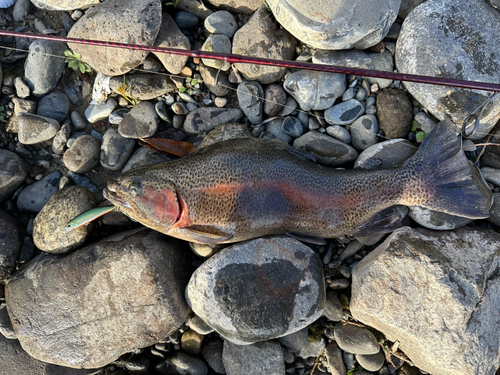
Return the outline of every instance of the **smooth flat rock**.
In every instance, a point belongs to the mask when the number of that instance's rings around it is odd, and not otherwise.
[[[53,195],[57,192],[60,179],[61,179],[61,171],[55,171],[25,188],[21,191],[17,199],[17,205],[19,210],[29,212],[38,213]]]
[[[125,164],[132,153],[136,142],[132,139],[122,137],[117,130],[111,128],[106,131],[103,137],[103,141],[101,145],[100,162],[103,167],[112,170],[120,170]]]
[[[87,108],[84,113],[86,119],[91,123],[95,123],[102,120],[106,119],[113,111],[117,107],[117,102],[113,98],[109,98],[104,102],[98,103],[92,100],[90,104]]]
[[[190,44],[189,40],[181,31],[171,16],[167,13],[162,13],[162,20],[157,38],[154,44],[155,47],[185,49],[190,51]],[[173,74],[179,74],[184,67],[189,57],[185,56],[175,55],[163,53],[158,53],[152,52],[160,61],[167,71]],[[156,77],[160,77],[157,74]]]
[[[377,143],[377,136],[379,128],[377,118],[373,115],[365,115],[358,118],[355,122],[350,125],[350,133],[352,137],[352,146],[358,151],[362,151]]]
[[[73,368],[94,368],[106,365],[126,352],[151,345],[163,339],[179,328],[187,317],[189,310],[183,298],[183,291],[189,275],[189,264],[182,243],[153,231],[143,228],[117,234],[100,242],[77,251],[65,257],[48,256],[42,260],[34,259],[6,285],[6,300],[16,333],[24,349],[36,359]]]
[[[161,25],[161,0],[106,0],[88,11],[78,20],[68,33],[68,37],[79,38],[153,46]],[[72,44],[67,44],[73,52],[81,54],[82,60],[87,63],[98,72],[111,76],[121,75],[140,65],[149,53],[143,51],[106,47]]]
[[[31,0],[32,3],[37,7],[42,9],[60,11],[67,11],[79,9],[86,9],[92,6],[98,5],[100,3],[99,0],[39,0]]]
[[[70,147],[64,154],[63,159],[64,163],[68,169],[76,173],[85,173],[90,171],[98,165],[99,163],[101,144],[99,140],[90,135],[84,135],[77,138]]]
[[[225,35],[231,39],[238,28],[238,24],[234,17],[230,12],[223,10],[212,13],[206,18],[204,22],[205,30],[210,34],[220,34]]]
[[[224,96],[231,92],[232,92],[233,85],[228,80],[228,74],[221,70],[220,72],[216,69],[206,66],[201,60],[199,66],[199,67],[203,82],[208,89],[215,95],[220,96]],[[216,83],[216,77],[217,79],[217,86]]]
[[[500,235],[492,231],[472,228],[461,228],[451,232],[441,232],[405,227],[394,232],[380,245],[359,262],[353,270],[352,295],[350,304],[351,312],[356,319],[382,332],[389,341],[399,340],[401,349],[416,366],[429,373],[446,375],[473,374],[494,374],[500,361],[500,345],[498,311],[500,304]]]
[[[350,99],[346,101],[335,105],[327,109],[324,114],[324,118],[327,123],[333,125],[349,125],[351,124],[364,113],[365,108],[360,102],[355,99]]]
[[[187,115],[183,126],[185,131],[190,134],[201,134],[209,131],[222,124],[234,122],[243,117],[243,113],[240,109],[228,108],[205,107],[193,110]]]
[[[248,22],[235,33],[233,40],[232,53],[236,54],[274,59],[287,60],[292,60],[295,54],[295,48],[296,42],[292,36],[286,31],[277,27],[271,19],[265,6],[261,6],[253,15]],[[285,72],[285,68],[268,66],[253,64],[244,64],[239,63],[235,64],[235,68],[248,80],[256,80],[263,84],[268,84],[277,81],[282,78]]]
[[[13,271],[20,253],[23,242],[22,233],[20,226],[16,219],[6,212],[0,210],[0,280],[5,280],[10,274]]]
[[[26,166],[21,158],[16,154],[8,150],[0,149],[0,164],[2,167],[0,170],[0,202],[1,202],[10,197],[11,194],[15,192],[27,177],[27,171]]]
[[[20,113],[17,117],[17,123],[19,128],[19,132],[18,134],[20,143],[25,144],[35,144],[52,139],[56,135],[60,128],[59,122],[53,119],[28,113]]]
[[[160,119],[156,112],[154,105],[150,102],[142,101],[131,109],[119,124],[118,130],[121,135],[126,138],[132,138],[136,139],[143,138],[147,138],[152,136],[157,132]]]
[[[214,35],[210,35],[203,44],[201,48],[202,51],[224,53],[231,53],[232,47],[230,38],[225,35],[220,35],[216,34]],[[222,70],[223,71],[228,71],[231,65],[231,64],[222,60],[216,60],[212,59],[202,58],[203,62],[206,66]]]
[[[227,375],[239,375],[243,374],[250,375],[285,375],[285,366],[283,358],[283,353],[279,342],[275,341],[270,341],[262,342],[251,345],[239,346],[228,341],[224,341],[223,354],[223,361],[225,370]]]
[[[262,86],[257,82],[244,82],[239,84],[237,90],[238,104],[252,124],[258,124],[262,122],[263,104],[264,92]]]
[[[64,93],[59,92],[55,92],[49,94],[45,96],[38,102],[37,107],[37,115],[54,119],[60,123],[64,121],[68,114],[70,104],[69,99]]]
[[[164,153],[160,153],[153,150],[147,147],[141,147],[132,154],[122,169],[122,174],[132,169],[147,165],[154,164],[171,160],[171,158]]]
[[[395,62],[398,71],[407,73],[484,82],[500,83],[500,13],[484,1],[478,0],[435,0],[422,3],[409,14],[403,24],[396,46]],[[487,100],[491,92],[464,89],[404,82],[405,86],[410,94],[439,120],[450,117],[459,132],[465,118]],[[484,112],[478,131],[470,139],[479,139],[487,135],[500,117],[500,96],[498,96]]]
[[[373,0],[369,2],[362,0],[328,0],[317,2],[311,7],[311,3],[298,0],[269,0],[267,3],[277,21],[294,36],[304,43],[316,48],[334,50],[354,48],[359,49],[366,49],[380,42],[386,35],[397,16],[401,0]]]
[[[247,344],[268,340],[289,334],[306,327],[320,316],[323,312],[325,293],[321,262],[314,252],[298,241],[290,238],[277,236],[259,239],[227,247],[203,263],[192,276],[186,289],[187,302],[196,314],[228,340],[237,344]]]
[[[165,75],[161,75],[150,73],[143,73],[139,74],[126,75],[123,77],[114,77],[109,80],[109,87],[112,92],[119,93],[118,89],[125,83],[126,87],[125,94],[132,98],[142,100],[151,100],[175,90],[175,85],[169,77]]]

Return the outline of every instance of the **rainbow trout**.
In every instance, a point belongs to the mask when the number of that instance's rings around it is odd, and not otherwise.
[[[373,170],[336,170],[320,166],[299,156],[274,141],[250,138],[229,140],[208,146],[182,159],[143,167],[128,172],[109,182],[104,194],[120,211],[146,226],[168,235],[189,241],[212,244],[236,242],[273,234],[293,233],[307,237],[336,238],[346,235],[362,236],[392,231],[401,225],[401,214],[396,205],[420,206],[459,216],[476,219],[489,217],[486,202],[471,177],[468,163],[454,132],[441,122],[426,138],[415,155],[397,168]]]

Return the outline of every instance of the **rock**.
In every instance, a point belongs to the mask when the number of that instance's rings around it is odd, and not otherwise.
[[[281,125],[282,129],[285,133],[291,137],[295,138],[299,137],[304,133],[304,129],[302,124],[300,120],[294,117],[288,116],[283,121]]]
[[[235,13],[250,14],[254,13],[263,3],[259,0],[207,0],[214,7],[231,11]]]
[[[425,1],[426,0],[402,0],[398,15],[399,18],[404,19],[405,19],[412,10],[419,5]]]
[[[28,57],[26,59],[24,69],[25,75],[24,80],[29,87],[33,95],[38,96],[42,96],[46,94],[56,87],[65,67],[64,59],[58,57],[63,55],[66,48],[64,43],[42,40],[35,40],[30,44]]]
[[[16,22],[23,21],[28,14],[31,4],[32,3],[28,0],[17,0],[15,3],[12,14],[13,17]]]
[[[108,98],[105,103],[98,104],[93,99],[89,106],[85,111],[84,114],[87,120],[91,123],[95,123],[102,120],[106,119],[113,111],[117,107],[117,102],[112,98]]]
[[[48,10],[65,11],[80,9],[85,9],[99,4],[99,0],[61,0],[63,1],[57,0],[32,0],[32,2],[35,6],[39,8]]]
[[[162,13],[162,20],[158,35],[154,44],[154,47],[183,49],[190,50],[190,44],[189,40],[181,31],[171,16],[167,13]],[[186,64],[188,57],[186,56],[175,55],[164,53],[158,53],[152,52],[160,61],[167,71],[173,74],[179,74]],[[160,76],[156,75],[157,79]]]
[[[342,102],[327,109],[324,114],[324,118],[327,123],[333,125],[349,125],[362,115],[364,111],[364,106],[360,102],[355,99],[351,99],[347,101]]]
[[[185,131],[190,134],[201,134],[209,131],[219,125],[236,121],[243,117],[243,113],[240,109],[226,108],[220,108],[207,107],[201,108],[192,111],[187,115],[183,126]]]
[[[140,138],[148,138],[154,135],[157,131],[160,119],[156,112],[154,105],[146,101],[142,101],[131,109],[130,111],[123,119],[120,123],[118,130],[121,136],[127,138],[139,139]]]
[[[370,169],[376,166],[379,168],[389,168],[397,166],[401,164],[413,155],[417,151],[417,147],[413,146],[408,140],[400,139],[395,139],[378,143],[364,150],[359,156],[354,165],[355,168],[361,167],[366,169]]]
[[[494,83],[499,83],[500,59],[497,36],[500,31],[500,14],[484,1],[450,0],[424,2],[413,10],[404,22],[397,42],[395,59],[397,70],[406,73]],[[465,118],[487,100],[491,93],[480,91],[472,91],[464,89],[404,82],[404,86],[412,96],[439,120],[450,118],[459,132]],[[500,117],[500,97],[496,97],[482,116],[478,131],[470,139],[479,139],[487,135]],[[484,25],[494,25],[485,29]]]
[[[23,237],[18,223],[12,216],[5,212],[0,210],[0,280],[5,280],[14,269],[22,247],[23,241]]]
[[[77,248],[85,242],[94,226],[92,222],[87,225],[68,231],[65,225],[70,221],[79,215],[95,207],[96,203],[94,197],[91,192],[82,187],[76,186],[70,186],[55,193],[49,200],[36,217],[33,224],[33,240],[35,244],[40,250],[57,254],[64,253]]]
[[[59,171],[55,171],[25,188],[20,193],[17,199],[17,205],[19,210],[24,211],[38,213],[53,195],[57,192],[59,181],[61,177],[61,173]]]
[[[324,289],[321,262],[308,247],[293,239],[279,236],[259,239],[227,247],[203,263],[192,276],[186,290],[186,300],[195,313],[229,341],[244,344],[267,340],[289,334],[305,327],[321,316],[324,304]]]
[[[255,344],[242,346],[234,344],[229,341],[224,341],[223,356],[223,362],[227,375],[239,375],[243,374],[250,375],[283,375],[285,372],[285,367],[283,359],[283,353],[279,342],[273,341],[260,342]]]
[[[19,132],[18,135],[20,144],[35,144],[52,139],[56,135],[60,128],[60,124],[55,120],[48,118],[28,113],[20,113],[17,117],[17,124],[19,128]]]
[[[283,117],[287,116],[291,114],[295,111],[298,106],[298,103],[291,97],[287,97],[286,99],[285,106],[284,104],[282,111],[277,115]]]
[[[308,341],[308,329],[307,327],[300,330],[285,336],[278,338],[278,341],[283,345],[290,349],[291,352],[298,352],[305,346]]]
[[[178,26],[179,28],[186,29],[191,28],[197,25],[199,21],[198,17],[194,14],[187,11],[181,11],[183,10],[176,12],[175,18],[175,22]]]
[[[189,354],[198,355],[201,351],[201,347],[204,336],[191,329],[189,329],[182,334],[181,339],[181,346],[183,350]]]
[[[224,96],[228,94],[232,91],[233,85],[228,81],[228,77],[226,73],[221,70],[219,73],[217,69],[208,67],[200,61],[199,67],[203,82],[210,91],[215,95],[220,96]],[[216,78],[217,77],[217,86],[216,83]],[[218,72],[218,78],[217,74]]]
[[[229,38],[232,38],[235,33],[238,29],[238,25],[235,19],[231,13],[227,11],[223,10],[212,13],[206,18],[204,22],[205,30],[210,34],[220,34],[225,35]]]
[[[350,144],[351,142],[351,136],[348,130],[345,128],[339,125],[333,125],[326,128],[326,133],[332,137],[333,137],[346,144]]]
[[[146,147],[142,147],[137,150],[134,153],[128,160],[122,170],[122,174],[128,171],[142,166],[164,162],[171,160],[171,158],[164,153],[160,153]]]
[[[210,367],[212,369],[217,373],[222,374],[226,373],[222,359],[223,345],[222,341],[218,340],[214,340],[206,344],[203,349],[201,353],[203,357],[207,363]]]
[[[205,323],[202,319],[195,315],[194,317],[190,318],[186,324],[192,329],[196,332],[201,335],[206,335],[212,332],[214,332],[214,329]]]
[[[336,51],[318,50],[313,54],[313,62],[319,64],[334,65],[352,68],[359,68],[392,72],[394,69],[392,52],[387,51],[380,53],[369,52],[369,53],[357,50]],[[368,85],[378,84],[380,88],[388,88],[394,81],[386,79],[369,77],[363,77],[370,84]]]
[[[189,262],[180,242],[147,229],[139,229],[112,236],[96,244],[84,248],[62,258],[50,255],[41,261],[34,260],[10,281],[6,288],[6,300],[16,333],[24,349],[37,359],[73,368],[93,368],[103,366],[116,359],[121,355],[134,349],[149,346],[168,336],[182,325],[189,312],[183,298],[183,292],[188,276]]]
[[[377,95],[377,115],[380,129],[384,131],[386,137],[390,139],[399,138],[406,138],[411,129],[411,126],[413,118],[413,107],[407,95],[403,90],[395,89],[384,89]]]
[[[30,89],[28,86],[21,77],[16,77],[14,80],[14,84],[16,91],[16,95],[21,98],[25,98],[29,97],[30,93]]]
[[[155,104],[155,110],[160,119],[170,124],[172,123],[173,119],[172,115],[168,108],[167,104],[163,101],[160,101]]]
[[[208,375],[208,369],[205,363],[200,359],[184,353],[182,352],[176,352],[172,357],[154,367],[161,374],[167,375],[174,374],[199,375]]]
[[[132,43],[140,45],[153,46],[160,29],[161,21],[161,0],[142,1],[126,0],[108,0],[89,10],[77,21],[68,34],[69,38],[81,38],[128,43]],[[82,60],[88,63],[92,68],[101,73],[111,76],[121,75],[140,65],[149,52],[136,50],[120,49],[109,47],[84,45],[68,43],[69,48],[75,53],[81,54]]]
[[[209,145],[221,142],[227,140],[231,139],[244,138],[251,138],[252,136],[248,129],[244,124],[232,123],[227,123],[218,126],[213,130],[203,139],[202,143],[198,146],[198,150],[203,148]]]
[[[377,118],[373,115],[365,115],[358,118],[355,122],[351,124],[350,129],[350,133],[352,137],[352,146],[358,151],[363,151],[369,147],[375,145],[377,142],[377,136],[379,128]]]
[[[68,124],[63,124],[60,129],[59,131],[53,139],[52,148],[53,152],[60,155],[63,154],[66,144],[71,134],[71,126]]]
[[[81,131],[86,129],[87,125],[85,121],[82,117],[77,111],[73,111],[70,116],[72,123],[74,127],[77,131]]]
[[[499,244],[500,237],[496,232],[471,228],[461,228],[451,232],[436,232],[424,229],[413,229],[405,227],[396,231],[372,252],[360,261],[353,271],[351,312],[356,319],[379,330],[391,341],[399,340],[400,348],[416,366],[429,373],[450,374],[493,374],[498,366],[500,339],[495,333],[498,329],[498,288],[500,284],[498,270],[500,265]],[[408,279],[408,269],[413,276]]]
[[[500,186],[500,170],[495,168],[486,167],[482,167],[484,168],[481,168],[481,173],[485,180],[495,185]]]
[[[252,124],[258,124],[262,122],[263,102],[264,94],[263,90],[261,86],[258,82],[243,82],[238,86],[237,91],[238,103],[243,112],[248,118]]]
[[[100,159],[101,165],[105,168],[112,170],[118,170],[122,168],[130,156],[135,146],[135,141],[132,139],[128,139],[121,136],[116,130],[111,128],[106,131],[104,135],[101,147]]]
[[[334,332],[335,338],[337,343],[341,349],[349,353],[370,355],[378,353],[380,351],[380,347],[374,335],[368,329],[345,323],[338,323],[335,325]]]
[[[329,320],[338,322],[342,320],[343,315],[343,311],[342,306],[336,293],[329,291],[326,295],[326,300],[325,305],[324,314]]]
[[[296,149],[310,153],[315,157],[318,163],[328,166],[337,166],[356,160],[358,154],[352,147],[337,140],[327,135],[314,131],[310,131],[305,134],[294,141],[293,146]]]
[[[388,32],[397,15],[401,1],[397,0],[364,2],[359,0],[353,1],[344,0],[340,1],[327,1],[319,3],[312,7],[310,3],[294,0],[288,0],[284,2],[276,0],[269,0],[267,3],[279,23],[300,41],[315,48],[334,50],[354,48],[359,49],[365,49],[375,45],[383,39]]]
[[[289,144],[292,140],[292,137],[283,131],[282,125],[283,121],[281,118],[277,118],[271,121],[270,121],[265,124],[265,132],[260,135],[261,138],[269,139],[276,138],[280,139]]]
[[[341,97],[346,89],[346,80],[345,75],[341,74],[323,72],[306,70],[299,70],[289,75],[286,79],[283,86],[288,93],[293,96],[300,106],[302,110],[308,111],[312,109],[315,110],[322,110],[331,107],[339,97]]]
[[[49,375],[46,370],[51,365],[37,360],[33,358],[24,351],[17,340],[8,339],[2,335],[0,335],[0,351],[2,354],[2,369],[0,370],[0,374],[5,375],[9,375],[13,374],[20,375]]]
[[[493,204],[489,212],[490,216],[486,219],[490,222],[498,226],[500,226],[500,194],[498,193],[494,193],[493,196]]]
[[[98,165],[99,165],[99,161],[101,144],[97,139],[89,135],[84,135],[77,138],[68,150],[65,152],[63,157],[64,163],[68,169],[76,173],[85,173],[90,171]]]
[[[298,354],[299,357],[306,359],[312,357],[316,357],[320,356],[323,352],[325,348],[325,342],[323,338],[322,338],[318,341],[307,341]]]
[[[201,48],[202,51],[214,52],[225,53],[231,53],[231,42],[229,38],[225,35],[210,35],[203,44]],[[231,64],[222,60],[217,60],[202,58],[203,63],[207,66],[225,71],[229,70]]]
[[[357,354],[355,357],[359,364],[366,370],[375,372],[381,369],[385,362],[385,357],[384,352],[380,351],[376,354],[370,355],[363,355]]]
[[[8,150],[0,149],[0,164],[2,167],[0,175],[0,202],[4,201],[12,195],[21,185],[27,176],[27,171],[26,166],[20,157],[16,154]]]
[[[294,56],[296,43],[292,36],[288,34],[285,30],[277,28],[271,19],[265,6],[261,6],[253,15],[247,23],[236,32],[233,38],[233,44],[232,53],[236,54],[275,59],[288,60],[292,60]],[[244,64],[238,63],[234,65],[239,72],[248,80],[256,80],[263,84],[267,84],[275,82],[281,79],[285,72],[285,68],[251,64]]]
[[[176,87],[168,75],[160,75],[152,73],[139,74],[125,75],[125,77],[114,77],[110,79],[109,84],[110,90],[115,93],[119,93],[118,89],[122,86],[125,80],[126,89],[123,93],[132,98],[142,100],[150,100],[174,91]]]
[[[263,110],[265,114],[271,117],[276,116],[282,109],[286,102],[286,94],[282,86],[277,84],[271,84],[266,87],[264,91],[264,97],[265,97]]]
[[[189,111],[184,103],[180,102],[176,102],[172,104],[171,108],[175,115],[186,115],[190,112]]]
[[[421,111],[414,116],[414,120],[418,122],[420,126],[420,129],[426,133],[430,133],[435,126],[436,126],[437,122],[429,118],[425,112]]]
[[[1,303],[3,304],[0,304],[0,335],[2,335],[6,338],[12,340],[17,338],[13,329],[11,321],[7,311],[5,303]]]
[[[339,347],[335,341],[334,341],[327,345],[326,350],[326,356],[328,364],[329,369],[332,375],[345,375],[347,374],[346,370],[342,356],[342,353]]]
[[[47,95],[42,98],[38,103],[37,108],[37,115],[53,119],[59,122],[63,122],[66,118],[68,114],[70,105],[68,97],[63,93],[59,92],[55,92]]]
[[[177,3],[177,8],[184,11],[187,11],[195,15],[201,19],[205,19],[209,15],[213,12],[212,11],[206,7],[203,3],[201,3],[196,0],[182,0],[184,1]]]

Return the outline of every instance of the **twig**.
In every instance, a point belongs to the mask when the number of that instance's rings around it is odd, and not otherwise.
[[[488,136],[487,141],[486,139],[486,144],[488,144],[491,139],[495,133],[498,123],[495,125]],[[475,164],[477,164],[484,153],[487,146],[487,145],[483,145],[481,151],[475,161]]]
[[[316,359],[312,369],[309,375],[313,375],[316,369],[319,364],[319,360],[324,354],[326,350],[326,346]]]

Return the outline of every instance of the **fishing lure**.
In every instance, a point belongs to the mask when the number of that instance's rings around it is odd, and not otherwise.
[[[117,207],[114,206],[107,206],[103,207],[98,207],[85,212],[68,222],[65,227],[66,230],[69,231],[88,224],[103,215],[112,211]]]

